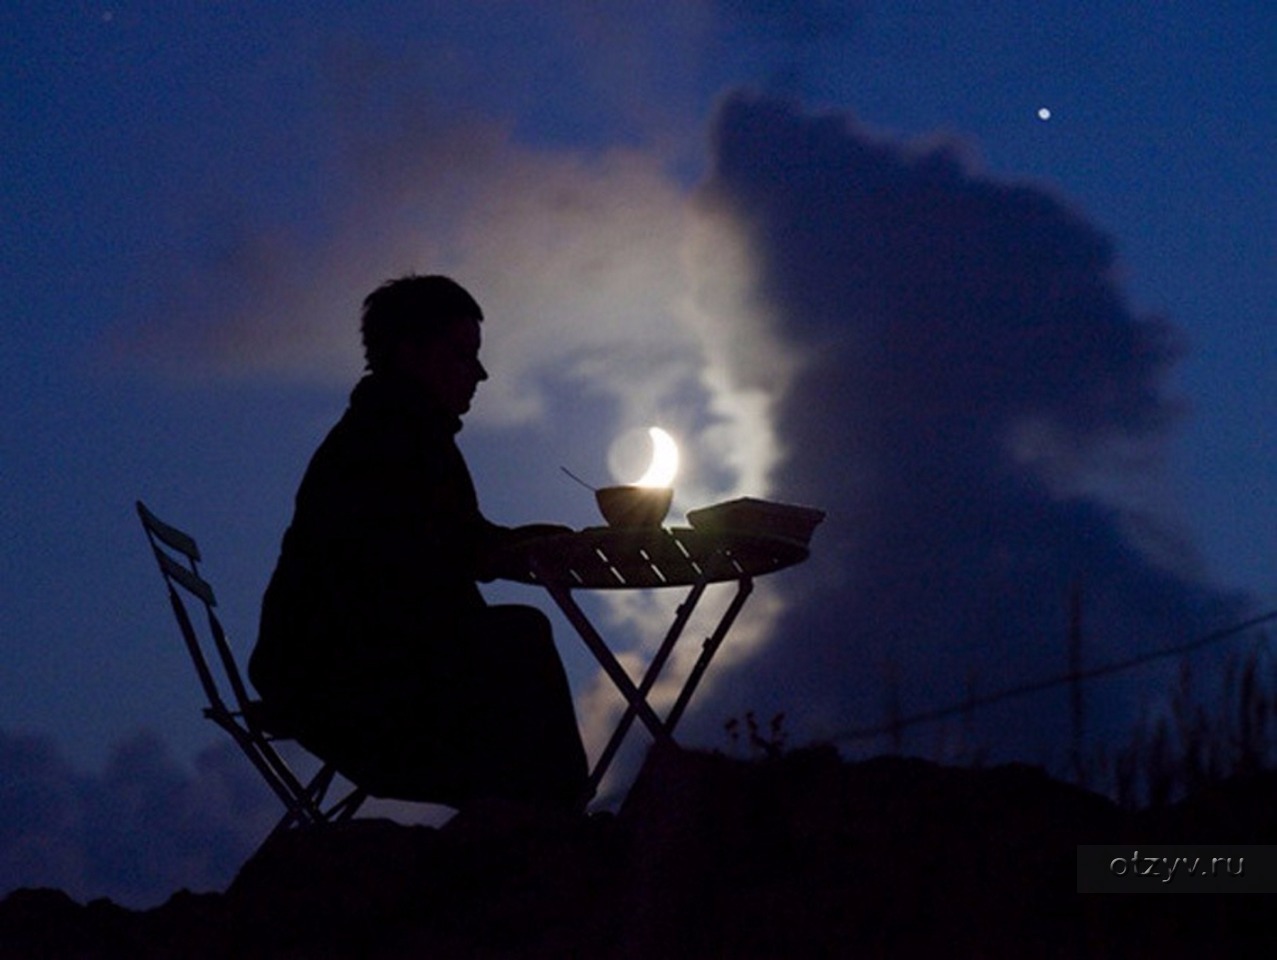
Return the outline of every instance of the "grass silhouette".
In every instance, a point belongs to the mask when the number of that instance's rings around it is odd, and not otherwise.
[[[1165,806],[1219,783],[1277,768],[1277,662],[1264,631],[1247,650],[1228,653],[1216,687],[1209,689],[1194,675],[1192,661],[1186,653],[1180,657],[1177,683],[1168,701],[1157,708],[1146,706],[1125,744],[1088,745],[1085,686],[1090,677],[1081,667],[1079,632],[1069,631],[1070,674],[1053,682],[1031,685],[1045,689],[1066,683],[1069,687],[1070,738],[1065,765],[1042,763],[1062,780],[1106,796],[1128,810]],[[976,675],[968,674],[963,703],[906,718],[901,710],[898,674],[889,664],[884,676],[884,721],[880,726],[858,731],[852,739],[868,734],[888,737],[887,757],[918,753],[933,761],[977,770],[985,766],[993,751],[974,735],[978,712],[1002,698],[976,696]],[[751,710],[723,722],[729,757],[762,762],[779,759],[792,749],[784,711],[764,722]],[[934,723],[929,751],[905,750],[903,731],[906,727]],[[836,737],[805,742],[803,748],[830,747],[845,737]]]
[[[1229,655],[1218,691],[1204,697],[1188,659],[1181,661],[1178,682],[1167,709],[1157,714],[1147,711],[1135,727],[1129,744],[1107,756],[1101,749],[1094,753],[1085,780],[1105,790],[1126,808],[1165,806],[1217,783],[1277,767],[1277,668],[1264,635],[1248,652]]]

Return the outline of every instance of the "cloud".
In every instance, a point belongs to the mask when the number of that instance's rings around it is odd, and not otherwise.
[[[729,20],[737,20],[762,36],[774,36],[792,43],[810,42],[830,38],[835,39],[843,37],[859,24],[865,12],[865,4],[840,0],[812,0],[780,6],[761,0],[716,0],[714,6]]]
[[[114,343],[125,362],[155,365],[181,378],[285,378],[349,384],[360,372],[357,320],[361,297],[388,277],[412,271],[449,273],[473,290],[486,310],[484,361],[493,374],[471,419],[477,428],[499,428],[544,419],[552,390],[599,407],[622,427],[665,420],[683,435],[694,463],[701,433],[721,490],[731,471],[753,471],[768,458],[764,395],[752,384],[736,384],[724,360],[740,347],[738,319],[701,306],[739,285],[743,269],[728,224],[707,222],[688,207],[687,192],[658,149],[535,147],[518,141],[500,122],[459,118],[401,88],[410,78],[358,81],[359,68],[347,65],[334,112],[343,159],[319,236],[307,236],[260,212],[250,217],[230,208],[210,213],[197,256],[152,272],[163,279],[157,305]],[[741,449],[746,437],[757,454],[723,466],[721,451]],[[380,93],[397,108],[380,105],[373,128],[363,104]],[[770,341],[761,327],[747,349],[766,351]],[[702,253],[710,245],[723,248],[714,258]]]
[[[142,732],[118,744],[101,772],[87,775],[72,769],[49,738],[0,732],[0,804],[6,813],[0,825],[0,895],[20,887],[56,887],[83,901],[104,895],[133,909],[157,905],[181,887],[197,891],[223,889],[281,815],[278,802],[235,748],[229,744],[208,748],[196,758],[193,771],[176,764],[156,735]]]
[[[172,270],[158,309],[126,339],[123,351],[223,377],[284,376],[347,384],[359,373],[353,330],[360,297],[386,277],[410,270],[449,271],[473,289],[487,310],[485,359],[495,375],[477,403],[469,439],[588,410],[590,428],[605,437],[654,421],[678,432],[690,467],[674,510],[744,493],[812,502],[831,512],[809,565],[764,585],[748,610],[758,638],[728,645],[706,691],[719,695],[703,716],[777,703],[815,732],[880,717],[883,672],[894,669],[907,683],[906,704],[953,700],[969,675],[986,688],[1053,670],[1069,585],[1083,583],[1096,659],[1217,622],[1232,602],[1198,583],[1192,557],[1160,518],[1157,458],[1180,412],[1163,387],[1177,354],[1171,325],[1133,311],[1117,283],[1112,242],[1058,198],[1038,186],[984,176],[955,141],[898,142],[872,136],[843,114],[807,115],[776,99],[729,96],[713,122],[712,171],[690,196],[683,149],[660,138],[670,115],[636,126],[652,139],[607,149],[526,137],[526,119],[494,121],[472,66],[435,101],[421,93],[470,57],[472,38],[435,51],[426,73],[347,47],[327,64],[334,152],[319,230],[310,235],[258,211],[221,216],[194,260]],[[857,17],[815,2],[779,22],[756,4],[706,4],[679,16],[675,34],[707,63],[687,91],[735,68],[709,63],[736,41],[756,45],[772,36],[781,65],[796,48],[850,32]],[[653,637],[671,602],[622,599],[611,615]],[[623,29],[570,3],[558,15],[583,36],[606,38]],[[607,88],[616,64],[598,52],[573,54],[572,73]],[[638,32],[637,50],[660,41],[656,29]],[[766,644],[772,622],[784,616],[784,638]],[[1130,714],[1129,690],[1112,712]]]
[[[782,459],[771,475],[778,495],[829,510],[810,562],[786,582],[787,609],[772,643],[720,679],[701,712],[702,733],[743,710],[784,710],[800,734],[818,735],[883,721],[888,675],[899,677],[904,712],[960,701],[969,682],[984,692],[1066,669],[1067,601],[1074,583],[1084,591],[1087,663],[1096,664],[1193,636],[1237,612],[1236,600],[1198,582],[1193,556],[1156,513],[1158,457],[1181,411],[1164,386],[1178,353],[1170,324],[1134,311],[1119,288],[1113,243],[1076,211],[1038,185],[1000,181],[981,173],[954,141],[907,142],[875,137],[844,114],[807,114],[785,101],[741,93],[726,99],[714,123],[714,166],[697,199],[701,209],[734,222],[754,261],[752,296],[786,356],[803,358],[770,392]],[[989,746],[1031,755],[1059,744],[1067,710],[1040,700],[1015,704],[980,728]],[[1094,726],[1121,731],[1150,692],[1138,686],[1147,675],[1090,693]],[[765,378],[766,355],[735,358],[738,379]]]
[[[517,141],[500,124],[445,119],[428,105],[406,97],[397,121],[371,131],[360,126],[358,104],[340,105],[347,164],[326,237],[309,241],[277,224],[241,220],[212,233],[219,242],[169,282],[166,304],[120,342],[129,362],[161,362],[185,379],[193,373],[233,384],[244,378],[294,379],[348,385],[358,376],[357,315],[361,296],[387,277],[411,271],[450,273],[474,291],[486,311],[484,361],[492,374],[468,420],[466,442],[498,463],[512,436],[532,430],[576,429],[572,442],[605,450],[609,439],[637,426],[660,423],[678,436],[686,468],[679,481],[674,512],[737,495],[766,496],[778,457],[771,399],[782,393],[795,365],[750,296],[754,266],[732,220],[689,203],[689,194],[658,150],[630,148],[599,150],[535,147]],[[677,598],[611,598],[608,611],[618,642],[646,646],[660,640]],[[778,604],[754,600],[753,630],[763,632]],[[689,634],[713,629],[706,613],[689,624]],[[726,661],[749,648],[742,641],[723,655]]]
[[[308,82],[297,91],[302,110],[270,141],[274,154],[254,155],[255,179],[228,161],[191,168],[195,178],[163,193],[168,254],[139,270],[135,325],[116,332],[113,347],[128,363],[141,359],[186,381],[201,376],[280,376],[348,380],[360,369],[350,330],[362,296],[384,278],[411,269],[452,269],[507,317],[529,318],[519,346],[573,325],[572,343],[594,324],[597,342],[629,326],[650,344],[669,329],[669,312],[682,299],[685,202],[690,168],[701,161],[703,106],[714,91],[772,56],[763,47],[780,42],[782,60],[816,39],[843,36],[859,18],[858,7],[813,0],[776,11],[766,4],[704,1],[688,4],[621,3],[604,12],[574,0],[531,13],[504,0],[480,20],[444,10],[417,12],[404,20],[401,34],[376,41],[333,24],[321,36],[282,34],[275,42],[291,53],[304,49]],[[532,317],[545,303],[557,310],[567,294],[588,319]],[[504,417],[535,413],[538,402],[524,380],[519,404],[501,404]],[[289,177],[280,150],[308,173]],[[539,300],[516,301],[531,285]],[[665,362],[645,360],[646,376]]]
[[[212,232],[224,240],[187,268],[169,273],[164,304],[116,342],[126,362],[156,365],[181,378],[270,378],[350,384],[359,376],[358,309],[363,295],[388,277],[412,271],[450,273],[475,292],[486,312],[484,359],[492,375],[471,415],[468,436],[548,421],[552,407],[578,418],[586,410],[599,437],[613,437],[635,427],[660,422],[679,436],[686,465],[676,510],[742,492],[766,494],[769,472],[778,457],[770,424],[770,399],[791,368],[779,344],[743,297],[752,267],[730,221],[689,206],[688,194],[657,152],[634,149],[588,150],[534,148],[515,142],[496,125],[442,123],[424,107],[425,116],[410,114],[380,146],[370,132],[349,135],[375,141],[351,148],[350,199],[329,218],[336,224],[325,238],[310,243],[279,226],[237,224]]]

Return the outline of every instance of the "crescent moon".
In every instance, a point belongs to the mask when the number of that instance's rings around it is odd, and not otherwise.
[[[667,487],[671,485],[679,466],[679,451],[674,439],[665,431],[658,427],[651,427],[648,431],[652,444],[652,459],[647,470],[635,485],[646,487]]]

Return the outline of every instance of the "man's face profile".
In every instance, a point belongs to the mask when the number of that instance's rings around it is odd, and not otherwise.
[[[487,373],[478,358],[481,341],[480,323],[474,318],[458,318],[448,323],[437,337],[404,341],[399,350],[400,367],[414,379],[446,412],[459,416],[468,411],[479,382],[487,378]]]

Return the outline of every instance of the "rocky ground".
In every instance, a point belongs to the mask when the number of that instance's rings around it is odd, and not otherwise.
[[[21,890],[0,901],[0,957],[337,958],[341,957],[750,958],[939,956],[950,957],[1099,957],[1277,955],[1277,894],[1077,894],[1076,847],[1079,843],[1277,843],[1277,775],[1266,774],[1226,783],[1171,808],[1132,813],[1023,764],[970,770],[897,757],[845,763],[832,750],[812,749],[753,763],[697,752],[668,751],[652,756],[618,815],[581,822],[534,822],[511,808],[493,807],[460,816],[440,830],[369,820],[286,834],[263,846],[223,894],[178,893],[159,908],[134,913],[105,900],[80,905],[56,890]]]

